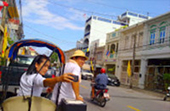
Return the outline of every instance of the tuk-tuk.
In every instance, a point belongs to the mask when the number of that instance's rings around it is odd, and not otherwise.
[[[7,88],[8,90],[8,84],[3,84],[4,92],[5,93],[1,96],[5,96],[3,97],[2,107],[2,111],[55,111],[56,109],[56,107],[57,101],[56,104],[51,101],[48,99],[41,97],[35,97],[31,95],[32,96],[18,96],[7,98],[5,97]],[[65,62],[65,56],[63,51],[56,45],[47,41],[45,41],[37,39],[26,39],[28,40],[23,40],[16,42],[9,47],[9,52],[8,57],[10,60],[14,60],[16,58],[19,48],[26,46],[27,46],[45,47],[51,50],[52,52],[50,56],[55,52],[58,54],[58,58],[59,58],[61,64],[60,67],[60,72],[59,76],[63,74],[64,70]],[[9,76],[8,79],[10,78]],[[59,96],[58,94],[57,97]],[[59,84],[61,84],[60,82]]]

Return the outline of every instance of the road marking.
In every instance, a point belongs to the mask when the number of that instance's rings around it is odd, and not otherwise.
[[[128,105],[127,107],[132,109],[136,111],[142,111],[140,110]]]
[[[79,85],[83,88],[87,89],[89,88],[83,85]]]

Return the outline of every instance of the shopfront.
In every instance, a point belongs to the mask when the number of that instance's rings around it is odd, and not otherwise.
[[[163,76],[163,74],[170,74],[170,58],[168,59],[149,59],[148,62],[147,70],[145,80],[145,88],[151,90],[160,91],[160,92],[164,90],[165,90]]]

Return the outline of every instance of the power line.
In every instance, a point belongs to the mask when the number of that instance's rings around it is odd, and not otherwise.
[[[45,36],[50,37],[54,39],[56,39],[60,41],[58,42],[67,43],[74,43],[75,45],[75,42],[68,41],[59,39],[54,37],[50,35],[48,35],[44,33],[33,28],[27,25],[25,25],[26,27],[32,30],[33,30],[38,33]]]
[[[100,5],[109,7],[114,9],[117,8],[115,9],[125,10],[129,10],[127,8],[123,8],[119,7],[111,6],[107,4],[99,3],[100,2],[91,1],[83,0],[90,3],[91,3]],[[140,12],[141,14],[141,11],[137,10],[133,10],[131,11]],[[151,11],[152,14],[156,14],[158,13],[152,12]],[[146,13],[150,13],[150,12],[144,12]]]
[[[83,0],[83,1],[93,4],[101,5],[107,7],[115,9],[124,10],[128,11],[130,9],[125,8],[112,6],[107,4],[99,3],[100,2],[91,1]],[[100,15],[111,16],[112,18],[112,16],[116,17],[118,16],[106,14],[100,14],[102,13],[87,11],[91,13],[95,13],[96,13]],[[146,14],[157,14],[159,13],[145,11]],[[130,10],[136,12],[140,13],[142,12],[138,10],[134,10],[132,9]],[[73,9],[80,10],[82,9],[75,8]],[[69,5],[68,7],[70,7]],[[73,7],[72,6],[72,8],[73,8]],[[92,15],[93,15],[94,14],[92,14]]]
[[[61,4],[55,3],[57,2],[49,1],[53,6],[54,4],[65,8],[69,8],[70,10],[70,8],[76,10],[83,12],[91,13],[92,15],[95,14],[103,15],[104,16],[117,17],[116,15],[105,14],[92,11],[84,10],[77,8],[76,8],[69,6]]]

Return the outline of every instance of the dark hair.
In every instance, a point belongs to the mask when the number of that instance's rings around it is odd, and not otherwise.
[[[30,75],[34,73],[35,73],[39,72],[36,70],[35,64],[38,63],[39,64],[43,62],[43,59],[46,59],[44,60],[50,61],[49,57],[48,57],[45,55],[39,55],[35,57],[31,64],[28,68],[28,69],[26,73],[27,75],[31,74]]]

